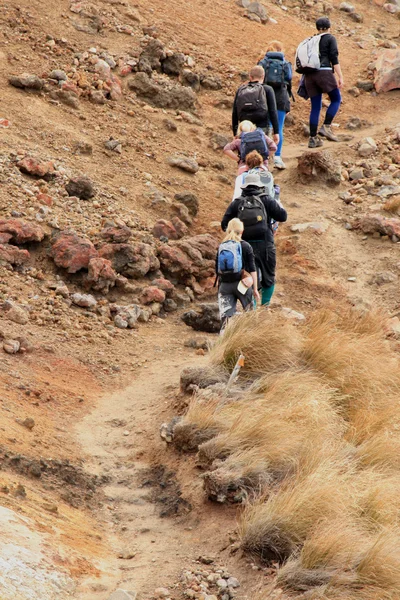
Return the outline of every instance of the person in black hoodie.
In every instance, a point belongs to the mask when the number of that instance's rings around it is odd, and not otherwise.
[[[244,184],[241,186],[243,191],[241,196],[233,201],[228,207],[221,222],[222,231],[226,231],[229,221],[234,218],[239,218],[244,224],[243,240],[247,241],[252,246],[259,275],[259,284],[261,288],[261,305],[269,306],[275,287],[276,252],[271,221],[273,219],[278,222],[285,222],[287,218],[287,212],[279,203],[267,195],[258,173],[249,173]]]
[[[240,86],[236,93],[232,111],[232,129],[234,137],[237,133],[239,122],[249,120],[266,133],[271,123],[273,131],[273,140],[277,145],[279,142],[279,126],[277,109],[274,91],[269,85],[264,85],[264,69],[260,66],[255,66],[250,70],[249,77],[249,83]]]

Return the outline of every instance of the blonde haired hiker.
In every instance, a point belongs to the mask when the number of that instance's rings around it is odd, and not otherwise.
[[[228,321],[236,312],[237,302],[240,302],[244,310],[251,310],[253,306],[253,297],[259,299],[256,268],[254,254],[250,244],[242,240],[244,225],[238,218],[233,218],[227,225],[225,237],[219,247],[216,259],[216,271],[219,282],[218,300],[221,323],[221,331],[225,327]]]

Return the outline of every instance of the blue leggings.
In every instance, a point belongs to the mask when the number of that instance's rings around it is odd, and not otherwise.
[[[310,129],[310,136],[315,137],[317,133],[320,114],[322,107],[322,94],[318,94],[318,95],[311,97]],[[324,122],[324,124],[329,125],[331,124],[340,107],[341,99],[340,89],[336,88],[328,93],[331,102],[327,110]]]
[[[286,112],[278,109],[277,113],[278,113],[279,135],[280,139],[275,156],[280,157],[281,155],[282,147],[284,139],[284,124],[286,116]]]

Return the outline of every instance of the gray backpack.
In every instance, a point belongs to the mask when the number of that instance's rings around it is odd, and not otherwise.
[[[237,93],[236,103],[239,120],[241,120],[241,115],[245,114],[245,115],[262,111],[268,112],[267,100],[265,91],[261,82],[251,82],[240,87]]]

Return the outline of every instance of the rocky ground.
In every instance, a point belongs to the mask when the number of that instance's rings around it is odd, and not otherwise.
[[[3,598],[91,598],[121,600],[134,591],[144,597],[230,598],[234,593],[246,597],[269,574],[248,563],[235,552],[235,512],[206,504],[192,483],[195,466],[166,451],[158,435],[159,425],[190,400],[175,393],[181,368],[189,362],[200,363],[208,345],[201,333],[197,339],[181,318],[196,327],[198,303],[214,304],[213,261],[219,237],[218,222],[230,198],[235,168],[220,152],[230,135],[230,111],[235,91],[253,62],[263,53],[266,39],[281,38],[291,57],[298,42],[312,31],[312,20],[328,11],[340,42],[346,87],[338,121],[341,143],[325,145],[323,152],[306,152],[306,103],[298,99],[288,120],[284,157],[289,169],[276,175],[290,219],[278,232],[279,276],[274,308],[300,319],[327,297],[345,299],[356,305],[380,305],[388,318],[388,336],[399,336],[398,312],[400,171],[399,90],[398,70],[399,54],[398,4],[358,1],[356,5],[308,1],[251,3],[228,0],[192,2],[163,1],[60,1],[51,6],[40,0],[6,2],[0,16],[1,151],[0,156],[0,340],[1,344],[0,499],[6,525],[0,534],[1,590]],[[171,490],[164,502],[170,514],[161,518],[153,500],[165,487]],[[216,332],[215,309],[207,307],[199,328]],[[151,477],[154,494],[141,487],[139,472],[158,467]],[[199,555],[213,560],[206,568]],[[228,584],[231,575],[241,586]]]

